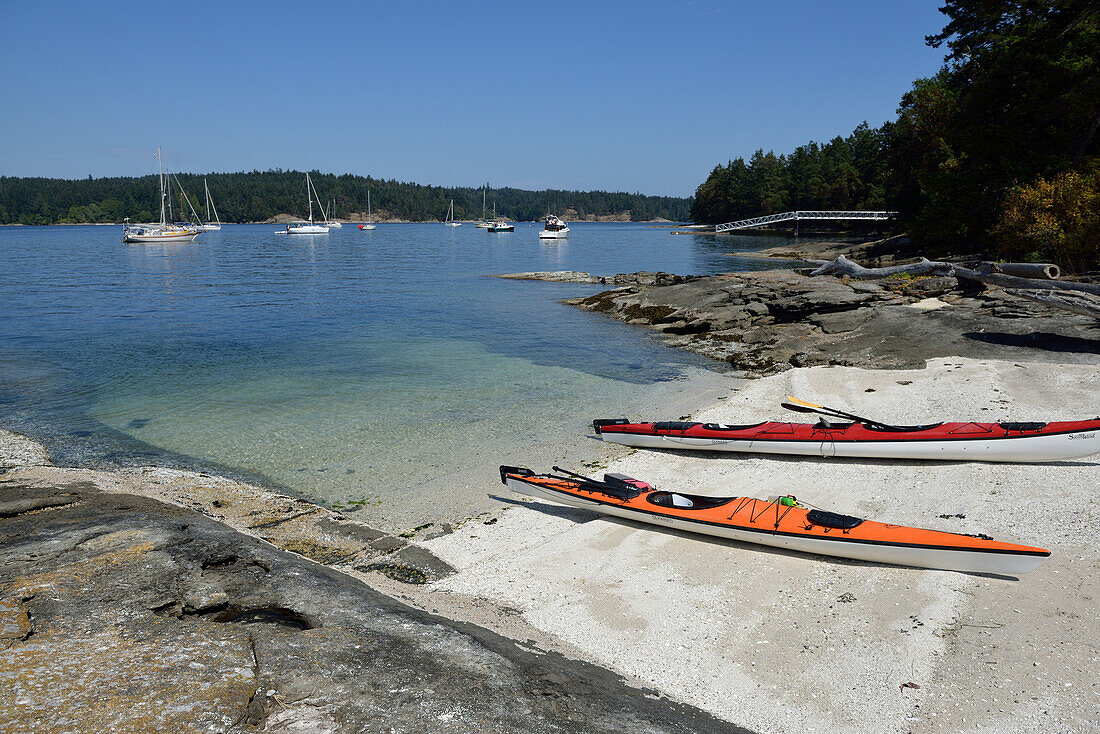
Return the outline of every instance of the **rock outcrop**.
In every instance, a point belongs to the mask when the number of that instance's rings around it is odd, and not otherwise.
[[[88,481],[41,483],[9,473],[0,485],[0,731],[39,732],[209,731],[322,732],[403,731],[658,732],[743,731],[694,708],[675,704],[629,686],[609,671],[518,642],[466,623],[453,622],[407,606],[333,570],[240,533],[190,510],[137,495],[103,492]]]
[[[951,277],[901,278],[870,282],[828,277],[810,278],[789,269],[699,277],[682,277],[656,274],[619,275],[602,281],[625,286],[564,302],[633,324],[649,326],[667,335],[673,345],[711,357],[749,374],[768,374],[795,367],[830,364],[899,369],[920,367],[931,357],[1026,358],[1038,361],[1090,359],[1100,354],[1100,331],[1093,320],[1035,304],[997,289],[959,292],[957,280]]]

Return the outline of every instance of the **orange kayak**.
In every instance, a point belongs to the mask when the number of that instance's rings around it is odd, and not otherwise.
[[[883,523],[806,507],[790,496],[767,500],[744,497],[711,497],[658,490],[642,481],[610,473],[599,481],[554,467],[554,471],[567,475],[537,474],[523,467],[500,466],[501,481],[515,492],[601,513],[665,527],[804,552],[889,564],[977,573],[1020,575],[1033,571],[1051,552],[1045,549],[998,541],[983,535],[968,535]]]

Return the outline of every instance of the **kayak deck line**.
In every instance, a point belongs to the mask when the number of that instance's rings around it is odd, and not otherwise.
[[[515,491],[574,506],[676,529],[813,553],[895,564],[973,572],[1021,574],[1034,570],[1051,551],[994,540],[988,536],[960,534],[885,523],[808,508],[790,496],[767,500],[749,497],[710,497],[661,491],[639,482],[647,488],[626,497],[616,486],[607,486],[614,494],[606,494],[598,480],[579,480],[549,475],[537,475],[524,468],[502,466],[500,475],[504,484]]]

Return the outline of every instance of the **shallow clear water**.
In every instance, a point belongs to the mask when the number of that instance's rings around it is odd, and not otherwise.
[[[348,225],[325,236],[277,236],[274,225],[228,225],[189,244],[121,245],[119,227],[0,228],[0,425],[45,441],[57,463],[99,466],[153,462],[256,475],[325,502],[396,496],[433,478],[453,476],[480,464],[520,462],[563,430],[584,437],[584,427],[595,415],[635,415],[685,377],[715,364],[663,346],[654,333],[559,304],[563,298],[599,291],[601,287],[494,279],[491,274],[539,270],[582,270],[600,274],[653,270],[700,274],[761,267],[764,263],[726,254],[782,244],[776,236],[670,236],[668,229],[632,224],[575,224],[568,241],[542,243],[535,225],[518,224],[514,233],[489,233],[468,225],[455,229],[436,224],[383,225],[369,233]]]

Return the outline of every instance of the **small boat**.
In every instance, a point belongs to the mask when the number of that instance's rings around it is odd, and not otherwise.
[[[508,222],[502,219],[498,219],[496,213],[496,208],[494,202],[493,213],[493,217],[486,229],[490,232],[510,232],[514,231],[514,224]]]
[[[445,221],[445,224],[450,227],[459,227],[463,223],[454,221],[453,204],[453,198],[450,201],[450,206],[447,218]]]
[[[336,220],[335,215],[335,197],[331,203],[331,217],[326,213],[326,225],[330,228],[342,228],[342,223]]]
[[[1033,463],[1086,457],[1100,452],[1100,419],[1056,422],[947,422],[925,425],[895,426],[792,398],[783,407],[800,412],[820,414],[823,418],[816,424],[767,421],[749,425],[672,421],[634,424],[625,419],[598,419],[592,422],[595,431],[603,440],[635,447],[858,458]]]
[[[562,239],[567,238],[570,229],[561,219],[556,216],[548,214],[545,219],[545,224],[544,229],[539,232],[540,239]]]
[[[316,190],[312,183],[309,173],[306,173],[307,195],[309,206],[309,217],[308,221],[292,223],[286,225],[285,234],[290,235],[316,235],[329,233],[327,218],[324,224],[315,223],[313,219],[313,198],[316,194]],[[319,196],[317,196],[318,205],[324,215],[324,210],[320,202]]]
[[[483,186],[483,209],[481,221],[475,223],[474,226],[478,228],[487,229],[491,226],[492,222],[487,218],[486,201],[486,194],[488,183]]]
[[[376,229],[376,226],[373,222],[370,199],[370,192],[368,188],[367,194],[368,202],[368,221],[358,225],[358,229],[362,231],[367,231]]]
[[[124,221],[122,243],[132,243],[185,242],[192,241],[201,233],[200,229],[192,225],[168,223],[172,216],[170,173],[166,175],[162,161],[163,157],[161,149],[158,145],[156,156],[158,160],[158,178],[160,189],[160,224],[143,224],[131,225],[128,216]]]
[[[209,190],[206,178],[204,176],[204,186],[206,206],[205,217],[202,224],[198,225],[198,229],[205,231],[220,231],[221,227],[220,219],[214,206]],[[209,218],[213,209],[214,219]]]
[[[645,482],[617,474],[605,474],[602,482],[554,466],[553,471],[568,475],[537,474],[523,467],[500,466],[501,481],[512,491],[562,504],[658,526],[803,552],[879,563],[974,573],[1004,574],[1017,576],[1034,571],[1051,552],[1045,549],[997,541],[985,535],[967,535],[883,523],[807,507],[791,495],[765,500],[747,497],[715,497],[660,491]]]

